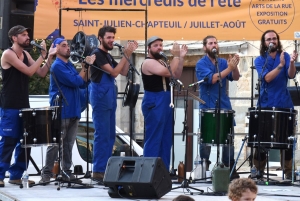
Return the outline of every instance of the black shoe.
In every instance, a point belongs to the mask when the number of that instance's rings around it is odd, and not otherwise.
[[[288,173],[285,174],[285,179],[292,180],[292,172]],[[296,180],[296,175],[294,172],[294,180]]]
[[[68,182],[82,183],[82,180],[79,179],[74,176],[71,172],[72,171],[65,171],[62,175],[62,180]]]
[[[230,178],[230,180],[232,180],[240,178],[239,174],[235,171],[237,170],[234,170]]]

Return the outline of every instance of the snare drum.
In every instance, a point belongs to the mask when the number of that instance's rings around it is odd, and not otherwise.
[[[27,147],[46,146],[51,145],[53,146],[58,145],[59,137],[59,133],[54,129],[55,122],[59,120],[57,117],[57,107],[47,107],[43,108],[29,108],[21,109],[19,115],[23,121],[23,136],[21,140],[22,147]]]
[[[265,108],[261,108],[261,112],[259,112],[258,108],[248,108],[249,114],[249,130],[248,147],[258,147],[258,134],[259,136],[261,146],[268,148],[279,149],[287,149],[293,147],[293,142],[287,138],[295,136],[297,123],[296,118],[297,120],[297,111],[292,109]]]
[[[217,144],[217,139],[216,132],[217,126],[216,110],[214,109],[201,109],[200,113],[201,117],[201,126],[200,139],[200,143],[202,143],[206,144],[213,145]],[[232,145],[233,143],[233,135],[234,113],[236,113],[232,110],[221,110],[220,113],[220,129],[219,144],[222,145],[227,145],[231,142]]]

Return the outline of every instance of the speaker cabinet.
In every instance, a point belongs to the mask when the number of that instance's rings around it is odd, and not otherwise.
[[[153,157],[111,157],[108,161],[104,177],[104,185],[109,188],[108,193],[110,197],[115,198],[125,197],[126,198],[135,198],[154,199],[158,199],[170,191],[172,187],[171,179],[169,173],[164,164],[161,158]]]
[[[29,36],[31,40],[33,39],[34,25],[34,16],[35,4],[35,0],[0,0],[0,49],[6,49],[12,45],[10,39],[9,41],[8,32],[13,26],[20,25],[31,28],[32,30],[33,31],[29,32]]]

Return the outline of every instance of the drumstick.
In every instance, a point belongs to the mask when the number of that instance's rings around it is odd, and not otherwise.
[[[188,92],[189,95],[196,100],[197,100],[203,104],[207,103],[192,93],[190,92]]]

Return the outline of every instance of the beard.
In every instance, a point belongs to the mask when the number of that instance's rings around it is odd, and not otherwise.
[[[57,51],[57,55],[58,55],[66,59],[69,59],[70,57],[70,51],[65,52],[67,53],[60,52],[62,51]]]
[[[159,60],[157,59],[162,59],[162,55],[158,54],[160,53],[154,52],[150,50],[150,54],[156,59]]]
[[[271,48],[270,52],[272,53],[277,51],[277,45],[275,45]]]
[[[211,50],[207,49],[206,49],[205,53],[207,53],[210,58],[216,59],[216,55],[220,54],[219,53],[219,50],[217,49],[216,48],[217,52],[215,53],[214,54]]]
[[[111,49],[112,51],[113,47],[109,47],[108,43],[106,43],[103,39],[102,44],[103,48],[105,48],[105,49],[110,51]]]
[[[30,40],[26,40],[25,42],[21,43],[18,42],[18,45],[23,48],[25,48],[29,47]]]
[[[67,53],[63,55],[61,55],[63,58],[68,59],[70,58],[70,52]]]

